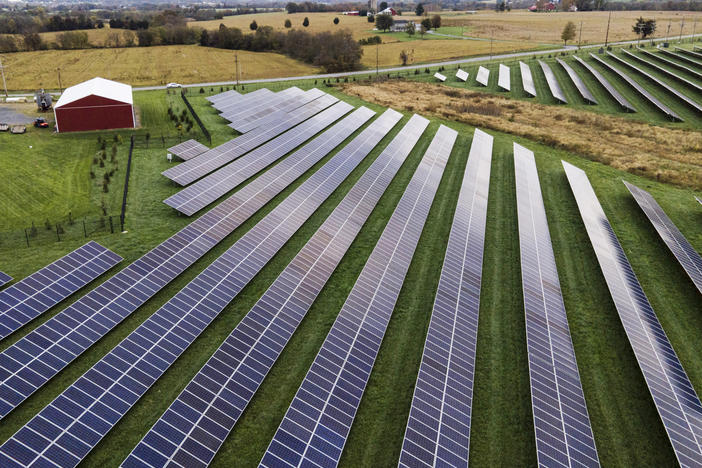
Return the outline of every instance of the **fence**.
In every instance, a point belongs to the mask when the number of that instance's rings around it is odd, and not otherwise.
[[[134,148],[142,149],[155,148],[168,148],[176,145],[190,139],[198,139],[201,134],[192,132],[194,133],[170,134],[171,135],[157,134],[151,135],[147,138],[146,134],[137,134],[133,135],[134,144]]]
[[[123,199],[121,208],[120,221],[120,230],[124,231],[125,214],[126,210],[128,189],[129,180],[131,168],[132,157],[134,146],[134,135],[132,135],[130,139],[130,146],[128,156],[125,178],[123,193]]]
[[[83,239],[92,237],[97,234],[104,234],[113,233],[120,229],[120,215],[99,216],[74,219],[69,215],[66,219],[54,222],[47,220],[40,222],[33,222],[27,227],[9,231],[0,231],[0,248],[28,247],[67,240]]]
[[[186,90],[184,87],[181,93],[181,96],[186,106],[190,112],[193,116],[196,122],[199,126],[204,135],[207,137],[209,143],[211,144],[211,136],[209,132],[206,128],[197,114],[190,103],[186,96]]]

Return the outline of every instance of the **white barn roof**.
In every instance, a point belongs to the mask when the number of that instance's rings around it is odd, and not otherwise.
[[[88,96],[93,95],[129,104],[133,104],[132,87],[129,85],[113,81],[98,77],[92,79],[68,88],[62,93],[54,108],[57,108],[81,99]]]

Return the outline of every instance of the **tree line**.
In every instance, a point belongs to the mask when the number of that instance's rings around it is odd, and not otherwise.
[[[202,30],[200,44],[204,46],[235,50],[266,51],[281,53],[290,57],[322,68],[329,73],[350,71],[360,68],[360,62],[363,52],[361,47],[348,30],[343,30],[332,32],[309,33],[303,30],[292,29],[285,32],[275,30],[269,26],[259,26],[253,33],[245,34],[238,28],[229,28],[222,24],[216,32]]]

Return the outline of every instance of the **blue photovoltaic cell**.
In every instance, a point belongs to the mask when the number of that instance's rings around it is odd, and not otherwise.
[[[564,168],[592,245],[628,338],[679,463],[684,467],[702,467],[702,404],[645,294],[610,224],[584,171],[563,161]]]
[[[123,463],[123,467],[162,467],[171,462],[185,462],[189,468],[203,467],[208,465],[244,410],[358,233],[377,202],[426,126],[425,118],[419,128],[414,123],[420,118],[414,118],[395,138],[378,157],[323,224],[229,336],[127,458]],[[342,150],[349,153],[368,154],[402,117],[398,112],[389,110]],[[225,410],[228,418],[215,420],[220,410]],[[197,418],[187,420],[188,411],[197,413]]]
[[[522,280],[533,416],[538,465],[544,467],[599,467],[599,461],[580,378],[559,281],[538,175],[533,152],[514,142],[514,156]]]
[[[697,288],[700,293],[702,293],[702,257],[695,250],[651,195],[646,191],[634,185],[624,181],[624,183],[633,196],[639,206],[643,211],[658,233],[661,238],[674,255]]]
[[[125,268],[11,346],[0,353],[0,418],[7,414],[89,347],[103,336],[249,218],[322,157],[319,151],[306,154],[297,152],[272,168],[130,265]]]
[[[441,126],[433,140],[363,269],[265,453],[260,466],[310,466],[314,463],[325,467],[336,466],[339,460],[397,299],[457,134],[454,130]]]
[[[266,264],[346,178],[363,159],[364,155],[339,153],[309,178],[246,234],[67,389],[0,447],[0,467],[45,466],[49,461],[61,467],[74,467],[81,460],[169,367],[223,309]],[[350,134],[370,119],[375,113],[363,106],[337,125],[339,131]],[[65,452],[65,457],[57,458],[51,454],[59,450]],[[68,407],[72,408],[67,414],[55,415]]]
[[[3,272],[0,271],[0,287],[1,287],[10,282],[13,278],[7,274]]]
[[[572,57],[592,74],[596,79],[605,89],[609,93],[611,97],[615,99],[624,110],[628,112],[636,112],[636,110],[614,87],[601,73],[576,55]]]
[[[325,109],[338,101],[334,96],[326,95],[312,101],[307,104],[288,113],[280,112],[269,115],[271,119],[269,124],[259,126],[257,129],[235,138],[176,166],[170,168],[161,173],[180,185],[187,185],[245,154],[255,148],[274,138]]]
[[[613,72],[623,80],[627,82],[627,84],[635,90],[663,113],[676,120],[683,121],[681,117],[651,94],[627,74],[600,58],[594,54],[590,53],[590,56],[603,66]]]
[[[399,461],[400,467],[468,466],[474,372],[482,273],[482,264],[492,155],[493,137],[476,128],[450,233],[413,397]]]
[[[192,185],[182,190],[163,201],[168,205],[187,215],[194,214],[230,191],[256,173],[279,159],[352,110],[353,106],[345,102],[339,102],[334,105],[237,160],[218,170]],[[324,140],[320,140],[319,144],[325,144]]]
[[[122,258],[94,241],[90,241],[86,244],[0,292],[0,339],[3,339],[83,287],[123,260]]]

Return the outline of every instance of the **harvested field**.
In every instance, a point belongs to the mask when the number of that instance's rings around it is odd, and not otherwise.
[[[376,83],[372,85],[350,84],[343,87],[344,92],[378,104],[436,116],[525,137],[559,149],[564,149],[619,169],[658,180],[696,189],[702,189],[702,135],[698,132],[667,128],[579,110],[516,101],[483,93],[454,89],[423,83],[398,81],[394,82]]]

